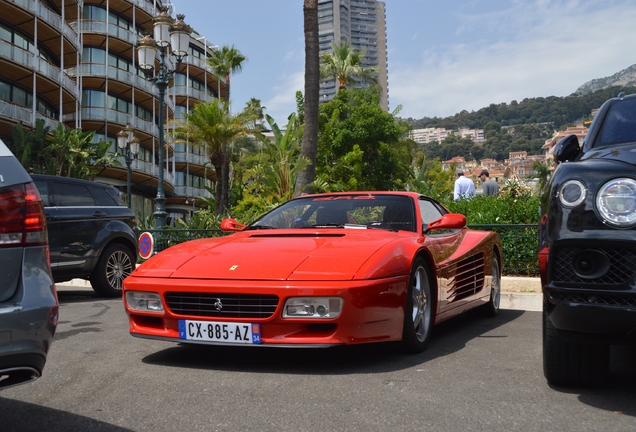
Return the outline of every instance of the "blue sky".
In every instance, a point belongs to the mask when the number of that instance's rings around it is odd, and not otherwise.
[[[477,110],[490,104],[535,97],[566,96],[591,79],[609,76],[636,63],[636,1],[626,0],[386,0],[390,110],[403,106],[398,116],[416,118],[452,115],[462,110]],[[304,89],[304,45],[302,0],[172,0],[176,13],[186,14],[185,21],[215,45],[234,45],[249,58],[241,73],[232,77],[231,97],[233,112],[242,109],[251,97],[259,98],[267,111],[280,125],[286,124],[286,117],[296,109],[295,92]]]

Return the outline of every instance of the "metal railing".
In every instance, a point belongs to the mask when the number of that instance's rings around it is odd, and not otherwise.
[[[539,272],[537,251],[538,247],[538,225],[523,225],[472,225],[468,227],[475,230],[494,231],[499,233],[502,245],[503,273],[508,276],[538,276]],[[214,237],[219,237],[228,234],[220,230],[198,229],[189,230],[169,229],[147,230],[155,239],[154,249],[156,253],[176,244],[195,239]]]

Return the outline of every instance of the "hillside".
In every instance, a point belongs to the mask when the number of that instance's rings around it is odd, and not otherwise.
[[[636,86],[636,64],[627,68],[608,77],[594,79],[582,85],[575,91],[574,95],[583,95],[598,90],[605,89],[610,87],[619,86],[623,87],[628,86]]]

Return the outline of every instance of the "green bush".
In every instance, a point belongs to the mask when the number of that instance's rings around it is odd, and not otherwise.
[[[503,190],[501,195],[497,197],[487,196],[477,196],[471,199],[445,203],[451,212],[465,215],[469,226],[475,229],[493,230],[499,233],[501,238],[504,274],[509,275],[534,276],[538,275],[538,258],[537,254],[538,240],[539,198],[528,193],[507,193]],[[510,225],[532,225],[530,226],[508,226]]]

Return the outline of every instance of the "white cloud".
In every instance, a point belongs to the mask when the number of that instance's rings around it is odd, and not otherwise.
[[[508,102],[529,97],[564,96],[570,94],[586,81],[610,75],[635,63],[633,35],[633,24],[636,20],[636,8],[629,1],[551,1],[543,0],[529,1],[517,0],[506,10],[494,12],[461,16],[456,28],[462,42],[427,47],[422,50],[422,58],[418,65],[390,64],[390,106],[404,105],[400,115],[405,117],[442,116],[452,115],[464,109],[475,110],[493,103]]]
[[[266,108],[265,112],[274,118],[281,127],[287,123],[287,117],[292,113],[296,111],[296,99],[295,95],[297,91],[304,92],[304,71],[299,71],[293,73],[284,75],[280,78],[279,83],[271,89],[272,95],[263,104]]]

